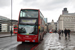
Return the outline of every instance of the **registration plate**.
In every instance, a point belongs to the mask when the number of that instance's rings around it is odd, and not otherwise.
[[[25,42],[29,42],[31,41],[25,40]]]

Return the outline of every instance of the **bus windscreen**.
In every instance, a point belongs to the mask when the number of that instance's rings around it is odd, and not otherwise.
[[[37,25],[19,25],[19,29],[18,33],[24,35],[33,35],[37,34],[37,27],[38,29]]]

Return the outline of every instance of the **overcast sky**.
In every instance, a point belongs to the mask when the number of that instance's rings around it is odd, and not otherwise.
[[[69,13],[74,13],[75,11],[75,0],[12,0],[12,6],[13,4],[12,8],[13,6],[12,11],[12,19],[14,19],[18,20],[19,12],[21,8],[29,8],[40,9],[40,10],[44,17],[48,19],[48,22],[51,22],[53,18],[54,22],[57,22],[58,18],[62,13],[63,8],[67,7],[66,8],[68,9]],[[4,16],[8,18],[11,18],[11,0],[0,0],[0,16]]]

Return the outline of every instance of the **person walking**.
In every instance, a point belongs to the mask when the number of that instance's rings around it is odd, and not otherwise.
[[[59,39],[61,39],[61,30],[59,28],[58,33],[59,35]]]
[[[12,37],[12,30],[10,32]]]
[[[67,39],[67,32],[68,32],[66,28],[65,28],[64,32],[65,34],[65,39]]]
[[[55,30],[54,32],[56,33],[58,31]]]
[[[63,30],[61,31],[62,33],[62,37],[63,35]]]
[[[69,28],[68,30],[68,38],[70,38],[70,32],[71,32]]]

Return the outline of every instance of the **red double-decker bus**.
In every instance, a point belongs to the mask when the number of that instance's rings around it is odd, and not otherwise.
[[[17,37],[17,41],[26,42],[39,42],[43,39],[44,31],[45,22],[44,21],[44,16],[42,14],[39,9],[21,9],[20,11],[18,23],[18,30]]]
[[[19,33],[18,32],[18,25],[14,25],[13,32],[15,34]]]

